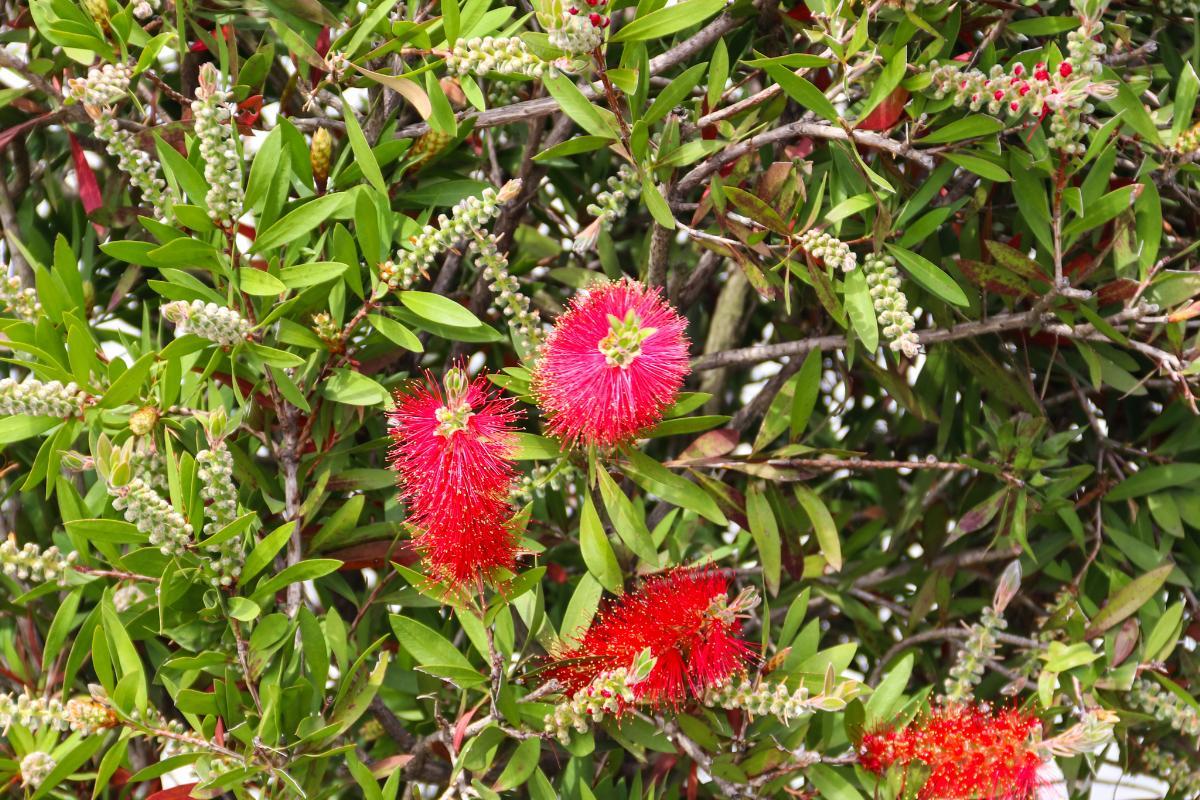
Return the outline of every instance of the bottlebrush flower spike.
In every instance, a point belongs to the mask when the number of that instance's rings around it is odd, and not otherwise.
[[[738,637],[742,618],[758,601],[751,589],[730,601],[728,597],[729,580],[720,573],[706,568],[678,568],[647,580],[637,591],[628,594],[605,610],[572,647],[553,653],[551,665],[545,670],[546,680],[557,680],[568,698],[594,682],[621,669],[629,669],[644,652],[654,659],[654,667],[631,687],[634,703],[677,706],[690,696],[701,698],[710,689],[743,669],[751,657],[751,646]]]
[[[918,795],[921,800],[969,800],[975,798],[993,798],[997,800],[1033,800],[1041,783],[1038,774],[1045,760],[1037,746],[1042,726],[1038,718],[1014,708],[994,710],[985,705],[957,704],[934,708],[921,719],[903,728],[887,728],[865,735],[860,746],[859,763],[866,769],[881,775],[895,765],[906,768],[914,762],[921,762],[930,772]]]
[[[548,415],[548,431],[566,443],[611,446],[626,442],[661,419],[663,410],[673,402],[689,370],[686,322],[658,293],[633,280],[625,280],[600,286],[575,299],[569,309],[561,315],[543,347],[534,373],[533,388],[541,408]]]
[[[398,475],[411,522],[417,530],[416,545],[423,553],[430,576],[455,586],[491,576],[498,568],[514,568],[517,549],[516,536],[507,524],[512,512],[507,498],[516,474],[511,458],[515,441],[513,425],[519,415],[512,400],[498,397],[482,375],[472,381],[461,368],[452,368],[439,388],[430,380],[415,385],[408,393],[397,393],[395,410],[389,413],[394,443],[389,453],[392,465]]]

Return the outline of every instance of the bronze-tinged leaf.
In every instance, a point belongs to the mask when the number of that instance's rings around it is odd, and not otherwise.
[[[1186,306],[1171,313],[1168,317],[1169,322],[1179,322],[1188,320],[1200,315],[1200,300],[1196,300]]]
[[[787,225],[777,212],[759,197],[736,187],[728,186],[723,189],[726,198],[739,212],[771,231],[785,236],[789,233]]]
[[[1139,637],[1140,626],[1136,617],[1131,617],[1123,623],[1114,640],[1112,661],[1110,666],[1116,667],[1126,660],[1136,647]]]
[[[993,293],[1016,298],[1033,296],[1033,292],[1029,288],[1025,281],[1017,275],[994,265],[968,259],[961,259],[958,263],[961,272],[970,280],[977,285]]]
[[[1133,297],[1136,293],[1140,284],[1136,281],[1124,278],[1118,278],[1097,289],[1097,295],[1099,302],[1102,306],[1125,301]]]
[[[740,437],[738,431],[731,428],[722,428],[709,431],[695,439],[680,455],[678,461],[684,463],[698,460],[719,458],[728,454],[734,450],[738,444]]]
[[[1029,280],[1038,280],[1045,281],[1050,280],[1040,265],[1018,250],[1006,244],[993,240],[989,240],[984,243],[987,249],[997,264],[1003,268]]]

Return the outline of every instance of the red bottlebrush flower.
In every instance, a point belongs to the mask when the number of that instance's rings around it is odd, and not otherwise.
[[[690,694],[696,697],[743,669],[751,657],[751,646],[739,637],[742,616],[753,604],[753,595],[744,594],[730,602],[727,595],[730,581],[718,572],[703,568],[678,568],[648,579],[638,590],[625,595],[602,612],[592,626],[577,639],[574,646],[551,654],[553,661],[545,672],[546,680],[557,679],[567,697],[590,685],[601,674],[628,667],[647,648],[657,661],[647,677],[631,687],[636,700],[654,706],[679,706]]]
[[[1038,774],[1045,760],[1033,744],[1042,724],[1036,717],[1014,708],[993,710],[983,705],[953,705],[932,709],[926,716],[903,728],[890,728],[866,734],[860,744],[859,763],[866,769],[881,775],[894,765],[905,767],[920,761],[930,772],[918,796],[922,800],[970,800],[974,798],[988,798],[992,800],[1033,800],[1041,783]]]
[[[498,397],[482,375],[471,381],[463,370],[455,367],[445,375],[444,390],[429,379],[396,396],[396,407],[390,414],[393,443],[389,453],[392,467],[397,473],[409,514],[409,522],[418,530],[414,543],[423,554],[431,577],[456,586],[490,576],[499,568],[513,569],[517,550],[516,536],[507,524],[511,515],[508,493],[516,473],[511,460],[515,439],[512,426],[518,417],[513,400]]]
[[[555,328],[541,349],[532,384],[541,409],[548,414],[548,431],[568,444],[578,443],[611,446],[634,439],[639,432],[660,421],[664,409],[673,402],[689,369],[686,321],[662,297],[657,289],[650,289],[631,279],[596,287],[574,300],[570,308],[558,318]]]

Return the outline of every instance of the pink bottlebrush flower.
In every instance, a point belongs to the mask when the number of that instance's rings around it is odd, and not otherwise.
[[[574,646],[551,654],[552,662],[545,672],[546,680],[557,679],[567,697],[588,686],[601,674],[628,667],[647,648],[657,661],[647,677],[631,687],[636,700],[653,706],[681,704],[690,695],[696,697],[743,669],[751,657],[751,645],[739,638],[742,617],[753,605],[753,595],[743,594],[730,603],[727,595],[730,581],[720,573],[706,568],[678,568],[649,579],[636,591],[626,594],[602,612],[592,626],[577,639]]]
[[[389,453],[392,468],[397,472],[410,523],[417,529],[416,546],[423,553],[430,576],[456,586],[492,575],[498,568],[513,568],[517,550],[515,533],[507,526],[512,511],[507,497],[516,474],[511,458],[515,442],[513,424],[519,416],[512,400],[498,397],[483,375],[471,381],[461,368],[452,368],[444,378],[444,391],[429,378],[396,395],[396,407],[390,414],[393,443]]]
[[[915,722],[902,728],[887,728],[865,735],[859,747],[859,765],[880,775],[895,765],[906,767],[918,761],[929,771],[918,795],[921,800],[973,800],[978,797],[993,800],[1033,800],[1041,783],[1039,772],[1045,760],[1034,745],[1042,727],[1037,717],[1014,708],[994,711],[985,705],[960,704],[934,708]]]
[[[686,321],[654,290],[632,280],[625,279],[599,286],[576,298],[561,316],[541,350],[533,379],[533,390],[548,418],[547,431],[569,444],[611,446],[632,440],[637,434],[661,420],[664,409],[673,403],[689,369]]]

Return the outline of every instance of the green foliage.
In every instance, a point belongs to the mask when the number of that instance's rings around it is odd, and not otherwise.
[[[9,0],[0,55],[0,223],[7,274],[0,284],[0,438],[4,533],[0,558],[0,786],[19,797],[139,797],[181,783],[196,797],[287,798],[511,797],[622,800],[663,797],[919,797],[924,767],[875,775],[856,762],[863,733],[911,721],[940,699],[1017,703],[1045,721],[1038,752],[1061,768],[1067,797],[1087,797],[1102,763],[1167,780],[1173,798],[1197,793],[1200,426],[1194,399],[1200,283],[1194,272],[1200,198],[1197,4],[1051,0],[1018,3],[662,0],[521,4],[476,0],[418,3],[293,0],[195,5],[168,0]],[[458,366],[481,371],[523,410],[512,510],[522,549],[516,572],[455,593],[427,578],[389,462],[387,410],[412,379]],[[624,275],[658,287],[687,319],[693,359],[686,389],[643,438],[610,450],[566,446],[544,435],[531,373],[552,322],[581,290]],[[540,677],[544,665],[649,574],[699,563],[730,577],[732,596],[713,605],[758,652],[747,671],[696,687],[679,707],[639,704],[639,688],[662,661],[649,649],[570,696]]]

